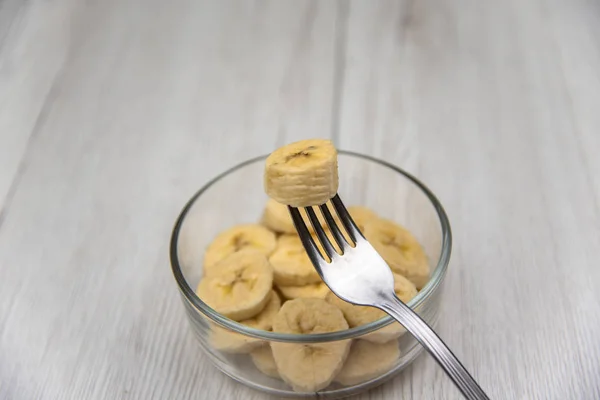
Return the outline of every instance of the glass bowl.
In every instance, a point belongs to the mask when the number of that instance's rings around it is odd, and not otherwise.
[[[388,316],[372,323],[338,332],[304,335],[283,334],[253,329],[222,316],[209,307],[194,293],[203,273],[202,259],[205,249],[218,233],[237,224],[258,222],[268,199],[263,189],[263,176],[265,155],[242,163],[217,176],[196,193],[184,207],[175,224],[171,239],[170,256],[173,273],[179,288],[192,331],[205,354],[217,368],[232,378],[250,387],[281,397],[310,398],[339,398],[359,393],[381,384],[397,374],[417,357],[423,349],[410,334]],[[431,326],[435,326],[438,319],[442,287],[451,252],[451,234],[449,222],[441,205],[432,192],[414,177],[389,163],[364,155],[339,150],[339,193],[346,206],[357,205],[368,206],[382,217],[401,224],[411,231],[421,244],[428,257],[431,274],[430,280],[408,304]],[[299,346],[351,341],[353,343],[394,331],[393,346],[398,346],[400,356],[393,363],[377,368],[375,372],[341,384],[335,381],[318,392],[299,392],[277,377],[277,372],[261,363],[264,373],[257,368],[251,355],[275,342],[283,342]]]

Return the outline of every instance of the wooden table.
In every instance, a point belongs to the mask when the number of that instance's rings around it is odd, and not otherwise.
[[[455,241],[439,332],[495,399],[600,399],[600,8],[590,0],[474,1],[264,1],[240,2],[184,0],[29,1],[9,0],[0,3],[0,399],[265,399],[269,397],[239,385],[217,371],[199,351],[189,331],[169,266],[167,251],[171,225],[187,198],[211,177],[238,162],[299,138],[330,137],[339,147],[378,156],[416,174],[438,194],[452,221]],[[395,380],[355,399],[458,399],[459,393],[430,357],[424,355]]]

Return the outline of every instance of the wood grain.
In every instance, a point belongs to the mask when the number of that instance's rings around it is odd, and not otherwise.
[[[69,0],[56,1],[51,4],[41,1],[22,2],[9,0],[0,4],[0,210],[2,210],[6,197],[10,197],[11,189],[20,169],[20,163],[28,145],[30,137],[36,133],[47,113],[48,98],[53,96],[53,90],[57,89],[53,84],[63,64],[69,43],[69,27],[68,22],[77,9],[73,1]]]
[[[571,57],[568,65],[559,56],[553,25],[544,18],[552,5],[540,4],[533,6],[510,3],[443,2],[419,1],[393,11],[392,3],[373,7],[357,2],[350,13],[347,58],[341,124],[340,147],[374,153],[417,174],[437,193],[449,213],[456,241],[445,293],[448,302],[440,324],[440,333],[480,379],[492,398],[587,399],[599,397],[598,359],[599,297],[593,286],[600,278],[591,255],[598,246],[598,202],[592,177],[597,174],[588,153],[598,150],[594,121],[582,114],[572,97],[586,107],[600,104],[591,89],[586,97],[572,93],[564,73],[576,67]],[[459,398],[458,394],[430,358],[423,357],[398,382],[399,389],[389,385],[381,389],[384,399],[401,393],[408,398]],[[573,40],[563,45],[579,57],[578,65],[598,61],[583,55],[583,48]],[[597,71],[586,76],[585,85],[598,80]],[[557,9],[553,23],[565,22]]]
[[[263,398],[260,394],[230,382],[201,355],[189,331],[167,260],[169,235],[174,219],[188,197],[211,177],[243,159],[270,151],[275,144],[315,134],[327,136],[330,130],[335,4],[259,2],[239,6],[235,3],[182,1],[176,3],[118,1],[88,3],[69,24],[68,56],[45,107],[47,112],[25,154],[23,171],[0,230],[0,294],[0,399],[155,398],[230,398],[235,392],[246,398]]]
[[[171,226],[184,201],[205,181],[241,160],[262,154],[286,142],[313,136],[332,137],[339,147],[378,156],[416,174],[441,198],[452,223],[455,243],[444,295],[446,302],[438,328],[441,335],[495,399],[600,399],[600,271],[597,267],[597,250],[600,246],[600,116],[600,8],[589,0],[516,2],[438,1],[255,1],[251,2],[110,0],[101,2],[4,2],[0,7],[0,262],[0,399],[270,399],[231,380],[216,370],[200,352],[190,334],[168,265],[167,247]],[[424,355],[396,379],[355,399],[457,399],[461,396],[431,359]]]

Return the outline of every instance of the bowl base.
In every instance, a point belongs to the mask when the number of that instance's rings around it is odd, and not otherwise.
[[[293,392],[291,389],[287,390],[279,390],[272,387],[265,386],[239,376],[233,371],[228,371],[227,364],[223,364],[219,362],[214,362],[215,367],[232,379],[252,389],[276,396],[287,398],[318,399],[340,399],[362,393],[379,386],[397,376],[400,372],[414,361],[423,352],[423,347],[418,343],[408,352],[402,357],[402,362],[386,373],[371,380],[352,386],[336,389],[327,389],[318,392],[310,393]]]

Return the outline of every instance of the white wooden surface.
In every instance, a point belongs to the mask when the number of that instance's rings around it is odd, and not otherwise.
[[[286,142],[307,137],[332,137],[339,147],[382,157],[418,175],[439,195],[452,221],[455,243],[439,332],[495,399],[600,399],[600,388],[600,168],[600,7],[590,0],[474,1],[264,1],[242,2],[181,0],[31,1],[6,0],[0,4],[0,399],[269,399],[232,381],[215,370],[194,346],[168,265],[167,245],[173,221],[187,197],[212,176],[239,161],[266,152]],[[397,379],[355,399],[458,399],[460,395],[431,359],[423,355]]]

